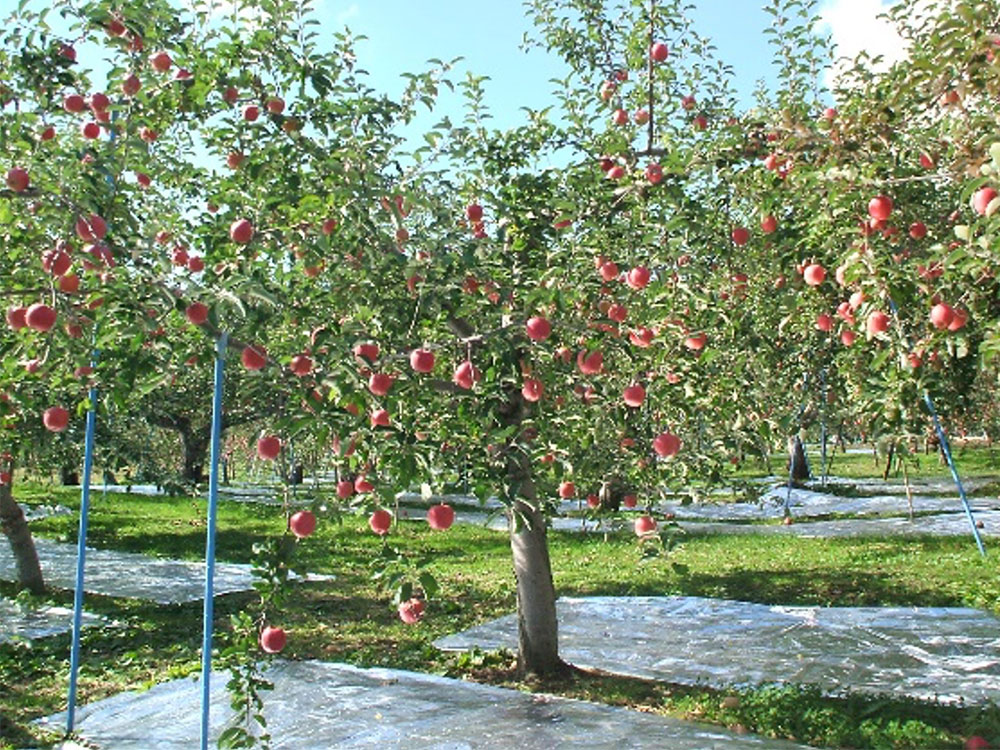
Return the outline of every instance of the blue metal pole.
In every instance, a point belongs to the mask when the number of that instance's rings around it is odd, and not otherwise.
[[[939,441],[960,496],[963,507],[971,527],[976,543],[981,555],[985,557],[986,552],[967,497],[952,456],[946,435],[942,427],[931,398],[929,392],[924,391],[924,400],[930,412]]]
[[[212,639],[214,612],[214,588],[216,521],[218,500],[220,451],[222,423],[224,362],[228,335],[223,331],[216,343],[216,356],[214,376],[214,391],[211,442],[209,498],[208,509],[206,548],[206,570],[203,615],[201,726],[201,750],[208,750]]]
[[[97,387],[92,387],[89,392],[90,407],[86,419],[84,463],[81,492],[81,504],[78,533],[77,557],[72,628],[71,659],[67,714],[67,733],[72,732],[75,724],[75,716],[82,622],[82,612],[84,593],[84,578],[90,495],[91,475],[93,464],[98,394]],[[96,369],[98,353],[95,349],[92,356],[91,366]]]

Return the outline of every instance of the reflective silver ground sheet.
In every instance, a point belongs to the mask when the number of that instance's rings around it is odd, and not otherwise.
[[[85,592],[117,597],[144,599],[163,605],[201,600],[204,594],[205,566],[204,562],[196,562],[155,558],[143,554],[108,550],[87,549],[84,585]],[[77,546],[35,537],[35,544],[46,585],[69,589],[75,588]],[[219,562],[215,566],[214,591],[216,595],[252,589],[251,565]],[[0,580],[16,581],[16,564],[9,544],[0,543]],[[322,580],[330,577],[310,575],[306,580]]]
[[[460,750],[475,748],[550,750],[554,748],[710,750],[716,748],[731,750],[792,750],[800,745],[733,733],[722,729],[603,705],[530,694],[429,675],[386,669],[365,670],[342,664],[278,661],[268,675],[275,683],[275,692],[265,694],[265,712],[275,748],[313,750],[320,748],[420,748],[424,750]],[[156,686],[145,693],[125,693],[78,709],[78,734],[99,747],[120,750],[189,750],[198,746],[200,714],[200,684],[192,680],[177,680]],[[211,706],[212,748],[230,713],[224,675],[214,675]],[[42,721],[58,728],[66,717],[60,714]]]
[[[47,605],[33,606],[23,606],[9,599],[0,598],[0,643],[4,643],[22,640],[32,640],[70,631],[72,627],[72,609]],[[101,617],[84,612],[81,621],[83,626],[87,627],[98,624],[102,621]]]
[[[780,682],[814,684],[830,695],[846,690],[885,693],[951,701],[977,702],[989,699],[1000,703],[1000,619],[979,610],[961,608],[865,607],[859,608],[774,606],[719,599],[680,596],[674,597],[609,597],[561,598],[558,602],[560,653],[571,663],[615,673],[684,684],[702,684],[718,687]],[[435,642],[435,646],[447,650],[516,648],[516,622],[513,613]]]

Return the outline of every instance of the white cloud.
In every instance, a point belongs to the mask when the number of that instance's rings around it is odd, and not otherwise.
[[[853,61],[859,53],[866,52],[870,57],[882,56],[882,61],[872,69],[880,71],[905,58],[907,54],[907,44],[890,21],[879,17],[892,4],[886,0],[827,0],[820,9],[821,29],[829,32],[836,47],[837,63],[826,74],[826,85],[831,86],[849,64],[843,58]],[[915,0],[913,15],[917,15],[930,4],[928,0]]]

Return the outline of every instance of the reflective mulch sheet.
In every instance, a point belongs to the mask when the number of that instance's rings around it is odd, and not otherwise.
[[[264,695],[266,717],[275,749],[352,748],[420,748],[424,750],[460,750],[475,748],[550,750],[554,748],[668,748],[680,750],[712,750],[791,749],[800,746],[638,712],[596,704],[525,693],[422,674],[382,669],[365,670],[342,664],[278,661],[267,676],[275,682],[275,690]],[[200,721],[200,685],[193,680],[177,680],[156,686],[145,693],[125,693],[78,709],[77,732],[98,747],[119,750],[189,750],[198,746]],[[212,679],[211,747],[231,713],[225,689],[226,675],[218,674]],[[56,715],[41,722],[61,726],[65,715]]]
[[[808,521],[797,520],[789,526],[773,525],[683,521],[679,524],[684,531],[696,533],[763,534],[800,536],[823,538],[862,536],[958,536],[967,535],[972,540],[972,531],[967,516],[962,512],[916,516],[913,521],[902,517],[863,519],[847,519]],[[1000,510],[974,511],[975,522],[983,524],[978,530],[982,537],[995,537],[1000,535]]]
[[[37,639],[71,631],[73,610],[65,608],[45,605],[39,606],[23,606],[12,600],[0,598],[0,643]],[[84,612],[82,616],[82,623],[84,627],[96,625],[103,621],[100,617]]]
[[[86,592],[110,596],[142,599],[161,604],[180,603],[201,600],[204,593],[205,563],[155,558],[139,553],[87,549],[84,588]],[[41,538],[34,539],[45,583],[67,589],[75,589],[76,545],[56,542]],[[215,569],[214,590],[216,595],[252,589],[251,565],[218,562]],[[16,566],[9,544],[0,544],[0,580],[16,580]],[[320,580],[322,576],[309,576],[307,580]]]
[[[848,690],[967,702],[1000,701],[1000,620],[986,612],[960,608],[838,608],[774,606],[697,597],[595,597],[558,600],[560,652],[571,663],[615,673],[684,684],[702,684],[719,687],[781,682],[819,685],[825,693],[834,694]],[[516,648],[516,615],[509,615],[437,641],[435,646],[447,650]]]

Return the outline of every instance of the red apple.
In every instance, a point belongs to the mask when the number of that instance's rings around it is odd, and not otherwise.
[[[234,151],[228,154],[226,160],[227,167],[234,170],[239,169],[245,159],[244,154]]]
[[[636,124],[641,125],[647,124],[650,118],[649,111],[643,108],[638,110],[633,114],[633,118]]]
[[[692,351],[699,351],[704,348],[707,342],[707,336],[703,333],[685,337],[684,344],[686,348]]]
[[[619,273],[619,269],[615,263],[611,261],[608,261],[601,264],[599,268],[599,273],[604,281],[611,281],[618,277]]]
[[[665,432],[659,435],[654,439],[653,444],[654,451],[661,457],[670,457],[675,455],[679,452],[681,445],[681,440],[675,435],[671,433]]]
[[[374,489],[374,485],[366,479],[365,475],[362,474],[357,477],[354,483],[356,493],[371,493]]]
[[[248,105],[243,108],[242,115],[245,121],[252,122],[256,121],[258,119],[260,112],[259,108],[255,105]]]
[[[867,331],[873,335],[886,332],[889,328],[890,320],[889,316],[884,312],[876,310],[869,314],[866,323]]]
[[[67,428],[69,420],[69,412],[64,408],[60,406],[53,406],[44,411],[42,420],[46,429],[55,432],[62,432]]]
[[[315,531],[317,520],[314,514],[308,510],[304,510],[294,513],[289,520],[289,530],[298,538],[304,538],[309,536]]]
[[[964,745],[964,750],[989,750],[991,744],[984,738],[974,734],[967,739]]]
[[[656,62],[664,62],[667,58],[669,53],[667,45],[660,42],[656,42],[651,45],[650,50],[650,57]]]
[[[622,503],[625,508],[631,509],[637,507],[637,499],[636,495],[632,494],[627,494],[622,498]]]
[[[940,302],[932,307],[930,314],[931,323],[938,329],[947,329],[954,319],[954,310],[947,304]]]
[[[94,242],[105,239],[107,232],[107,225],[103,218],[95,214],[92,214],[88,217],[79,217],[75,223],[75,230],[80,239],[86,242]]]
[[[266,626],[261,631],[259,640],[261,648],[264,652],[273,654],[281,652],[285,647],[287,643],[287,636],[285,631],[281,627]]]
[[[623,398],[626,405],[634,408],[641,406],[646,396],[646,392],[643,386],[639,384],[634,384],[625,388],[623,394]]]
[[[959,330],[965,326],[968,320],[968,312],[961,308],[952,308],[953,318],[947,327],[949,331],[955,331]]]
[[[856,335],[853,330],[844,330],[841,334],[841,341],[844,346],[851,346],[856,339]]]
[[[385,396],[389,391],[393,382],[393,376],[383,373],[372,373],[369,378],[368,387],[371,393],[377,396]]]
[[[634,524],[634,530],[636,535],[640,537],[655,533],[657,529],[657,525],[654,519],[649,516],[644,515],[635,519]]]
[[[822,313],[817,316],[815,324],[816,329],[825,332],[831,332],[833,325],[833,319],[828,313]]]
[[[731,235],[732,241],[738,246],[743,246],[749,241],[750,235],[748,230],[743,227],[737,227],[732,230]]]
[[[134,74],[130,74],[122,81],[121,90],[125,96],[132,97],[137,94],[141,87],[141,80]]]
[[[927,152],[922,152],[919,157],[919,162],[922,167],[926,169],[933,169],[936,165],[934,160]]]
[[[9,170],[6,176],[6,183],[10,189],[16,192],[22,192],[29,187],[30,181],[28,172],[22,168],[16,167]]]
[[[55,276],[62,276],[68,271],[72,263],[72,261],[68,253],[61,249],[58,248],[46,251],[42,255],[42,266],[45,271]]]
[[[392,521],[392,517],[390,513],[383,509],[378,509],[372,513],[369,519],[369,525],[372,531],[381,536],[388,534]]]
[[[927,229],[925,224],[919,221],[911,224],[909,229],[909,233],[912,238],[917,240],[922,239],[927,235]]]
[[[200,256],[189,256],[187,264],[188,270],[193,273],[199,273],[203,271],[205,266],[204,261]]]
[[[36,303],[31,305],[26,309],[25,316],[25,321],[27,326],[39,332],[47,332],[55,325],[57,314],[54,309],[42,303]]]
[[[619,165],[614,165],[606,171],[606,175],[608,179],[614,180],[618,180],[624,177],[626,172],[623,166]]]
[[[777,221],[773,215],[768,214],[761,219],[761,229],[763,233],[770,234],[777,230]]]
[[[254,371],[263,369],[267,362],[267,353],[263,346],[258,346],[248,345],[241,351],[241,361],[243,365],[247,370]]]
[[[989,205],[998,195],[996,190],[991,187],[987,186],[981,188],[974,193],[972,197],[972,205],[975,211],[980,215],[985,215]]]
[[[64,97],[63,104],[65,111],[72,113],[79,113],[85,110],[86,104],[84,98],[78,94],[70,94]]]
[[[654,162],[647,165],[645,169],[645,177],[648,182],[653,185],[659,184],[663,178],[663,171],[661,165]]]
[[[608,317],[615,322],[619,323],[623,323],[627,317],[628,311],[622,304],[614,303],[609,306],[607,313]]]
[[[812,286],[818,286],[822,284],[826,276],[826,270],[819,264],[814,263],[805,267],[803,271],[803,278],[806,284]]]
[[[363,358],[372,363],[378,358],[380,350],[377,344],[369,342],[356,344],[353,350],[354,355],[360,358]]]
[[[277,458],[280,453],[282,446],[281,440],[277,436],[269,435],[260,438],[257,443],[257,454],[259,458],[266,460],[273,460]]]
[[[293,357],[290,363],[290,369],[292,373],[299,377],[303,377],[311,373],[313,368],[313,360],[308,356],[304,354],[300,354]]]
[[[696,105],[696,98],[692,95],[685,95],[681,101],[681,105],[683,109],[689,111],[694,109]]]
[[[353,481],[349,480],[342,480],[337,483],[337,496],[341,499],[347,499],[351,497],[355,494],[355,486]]]
[[[430,528],[436,530],[446,530],[452,526],[455,518],[455,512],[453,508],[446,504],[442,503],[429,508],[427,515],[427,521]]]
[[[66,44],[62,44],[59,51],[60,56],[68,60],[72,63],[76,61],[77,55],[75,48],[71,45]]]
[[[570,499],[574,497],[576,493],[575,483],[569,481],[564,481],[559,485],[558,492],[560,499]]]
[[[538,341],[544,341],[551,335],[551,325],[547,319],[543,317],[531,317],[526,323],[526,333],[531,340]]]
[[[92,121],[81,124],[80,131],[82,136],[87,139],[95,139],[99,137],[100,133],[100,126],[95,122]]]
[[[172,61],[169,55],[166,51],[161,50],[153,54],[150,58],[150,65],[158,72],[166,72],[171,68]]]
[[[544,393],[544,386],[542,382],[535,378],[529,378],[524,381],[521,391],[523,398],[527,401],[532,402],[536,402],[540,400]]]
[[[466,208],[466,215],[469,221],[475,223],[481,221],[483,216],[483,209],[481,205],[473,203],[468,205]]]
[[[423,618],[425,608],[424,604],[420,599],[412,598],[404,602],[401,602],[398,606],[398,613],[401,620],[406,624],[411,625],[417,623]]]
[[[599,374],[603,368],[603,355],[600,351],[596,351],[589,353],[585,350],[580,350],[577,355],[577,365],[582,374],[587,375]]]
[[[480,381],[480,374],[471,361],[464,361],[457,366],[453,375],[452,381],[457,385],[467,390],[472,389],[476,382]]]
[[[238,219],[231,224],[229,233],[232,241],[241,244],[247,244],[253,239],[254,233],[254,228],[250,221],[246,219]]]
[[[612,123],[618,126],[623,126],[628,124],[629,118],[627,111],[619,108],[614,111],[612,115]]]
[[[626,276],[626,282],[632,289],[641,290],[647,286],[651,277],[651,273],[649,269],[643,266],[638,266],[631,269]]]
[[[882,221],[887,221],[893,210],[893,202],[888,196],[880,195],[870,199],[868,206],[868,213],[874,219]]]
[[[9,326],[14,330],[19,330],[26,327],[26,307],[11,306],[6,313],[6,320]]]
[[[171,258],[172,260],[172,264],[179,267],[186,267],[190,259],[190,258],[186,250],[182,247],[177,247],[172,252]]]
[[[420,373],[429,373],[433,370],[435,362],[435,357],[434,353],[426,349],[420,348],[412,351],[410,355],[410,363],[413,370]]]
[[[269,113],[279,115],[285,110],[285,103],[283,99],[279,97],[270,97],[266,103],[266,107]]]
[[[370,423],[371,427],[390,427],[390,419],[388,411],[385,409],[377,409],[372,412],[370,416]]]

